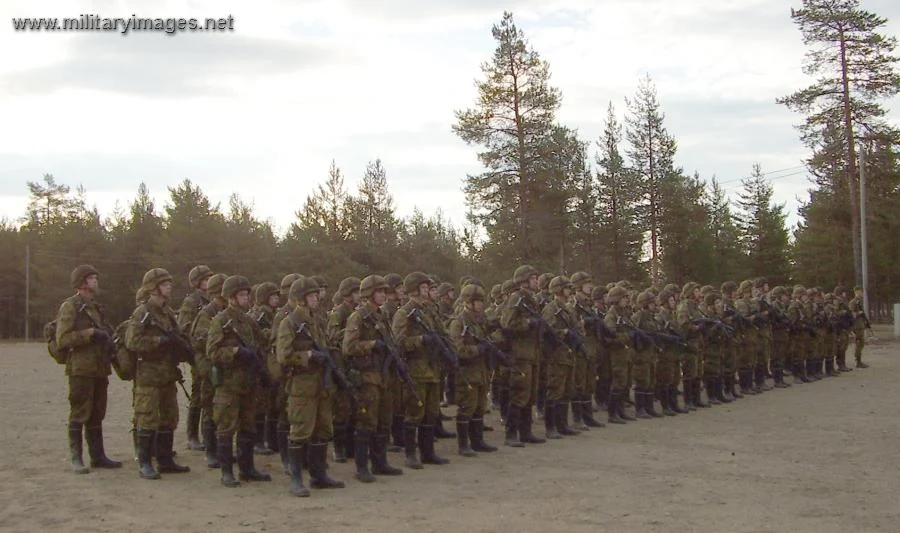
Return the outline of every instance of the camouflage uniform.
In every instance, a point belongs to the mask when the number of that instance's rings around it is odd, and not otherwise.
[[[685,407],[689,410],[708,406],[700,399],[698,379],[703,370],[703,332],[693,321],[703,318],[693,292],[699,287],[695,282],[689,282],[683,288],[681,298],[676,315],[677,321],[682,334],[685,338],[688,346],[685,352],[682,367],[683,388]]]
[[[681,380],[681,360],[683,353],[683,348],[670,345],[665,347],[659,354],[657,368],[657,396],[663,407],[663,415],[673,416],[679,413],[683,414],[688,412],[680,407],[678,403],[678,384]],[[672,308],[674,304],[674,293],[665,290],[659,294],[659,308],[656,319],[661,328],[672,334],[680,334],[677,329],[675,317]]]
[[[284,474],[289,475],[288,438],[290,427],[286,412],[287,396],[284,383],[282,366],[278,362],[275,349],[268,351],[266,364],[271,381],[270,386],[272,397],[269,407],[268,420],[276,420],[276,440]],[[271,335],[269,339],[270,346],[274,346],[281,321],[293,310],[297,303],[290,298],[290,288],[295,281],[304,277],[299,274],[293,273],[284,276],[279,285],[280,298],[284,303],[275,313],[272,319]]]
[[[795,288],[793,292],[793,299],[789,305],[787,310],[787,314],[790,325],[790,347],[792,366],[792,374],[794,378],[794,383],[803,382],[808,382],[809,380],[806,376],[806,353],[807,349],[806,345],[810,335],[806,328],[809,327],[803,308],[803,304],[802,299],[806,298],[806,292],[801,288]]]
[[[658,348],[656,344],[645,340],[640,346],[636,346],[632,356],[632,375],[635,394],[636,417],[645,419],[660,416],[655,410],[653,403],[656,380],[658,357]],[[652,309],[653,295],[647,290],[638,295],[636,302],[636,309],[631,318],[631,322],[636,328],[648,332],[658,332],[660,328]]]
[[[571,279],[575,292],[573,301],[575,313],[584,326],[585,330],[584,346],[589,358],[576,358],[574,375],[572,408],[574,428],[580,430],[585,430],[591,428],[604,426],[593,418],[593,409],[591,397],[596,387],[597,375],[597,369],[601,355],[601,349],[602,341],[599,332],[601,328],[599,323],[602,319],[592,307],[592,302],[589,294],[592,289],[590,276],[584,272],[576,272]]]
[[[262,332],[257,324],[238,303],[237,299],[244,290],[249,294],[252,286],[244,276],[230,276],[223,284],[222,295],[230,300],[227,308],[217,315],[210,324],[207,341],[207,355],[213,364],[213,381],[215,388],[213,415],[217,431],[217,452],[222,474],[221,483],[228,488],[240,485],[233,475],[233,443],[237,435],[238,452],[237,459],[241,480],[258,481],[271,481],[271,475],[256,470],[254,464],[254,425],[256,405],[255,396],[260,393],[259,385],[260,375],[265,372],[262,353],[265,343]]]
[[[866,368],[869,366],[862,361],[862,354],[865,344],[865,336],[866,322],[864,318],[866,310],[863,307],[864,302],[861,288],[857,287],[854,289],[858,294],[849,302],[848,306],[853,318],[852,330],[854,335],[854,355],[857,368]]]
[[[733,297],[739,286],[734,281],[725,281],[720,288],[722,296],[723,316],[729,316],[733,317],[730,323],[733,329],[723,346],[722,356],[723,378],[723,395],[730,400],[743,397],[742,393],[738,390],[735,374],[740,371],[742,332],[740,326],[735,320],[737,314]]]
[[[542,312],[543,319],[552,330],[553,336],[560,341],[549,347],[543,355],[547,358],[546,370],[547,380],[547,393],[544,409],[545,426],[548,438],[560,438],[564,435],[576,435],[580,432],[570,428],[568,424],[569,412],[569,404],[574,394],[574,372],[577,359],[585,359],[588,353],[583,349],[584,330],[583,325],[574,311],[567,303],[567,292],[571,290],[571,284],[567,277],[557,276],[551,280],[549,289],[554,298],[545,305]],[[576,351],[577,345],[582,348]]]
[[[179,330],[186,335],[190,335],[191,326],[200,310],[209,303],[206,290],[202,288],[202,282],[209,279],[213,274],[212,270],[206,265],[198,265],[191,269],[188,276],[190,285],[195,289],[185,297],[177,314],[177,322]],[[199,440],[202,408],[200,404],[201,392],[201,381],[197,375],[195,365],[191,364],[191,395],[186,426],[188,441],[188,449],[202,451],[206,448]]]
[[[748,281],[743,281],[739,288],[741,296],[735,303],[735,310],[743,318],[742,339],[740,350],[740,360],[739,381],[742,393],[747,394],[757,394],[762,391],[756,384],[755,378],[759,371],[757,364],[760,359],[761,345],[760,333],[758,324],[759,306],[758,302],[752,298],[752,283]]]
[[[279,386],[275,386],[275,380],[269,376],[265,383],[266,387],[261,387],[261,394],[256,395],[255,436],[255,452],[264,455],[268,455],[278,451],[277,426],[280,413],[273,407],[278,400]],[[274,348],[273,337],[278,333],[272,330],[275,311],[269,304],[270,298],[279,294],[279,287],[271,282],[265,282],[257,285],[254,291],[256,303],[248,314],[258,325],[262,334],[262,344],[261,348],[266,357],[266,371],[268,374],[268,361]]]
[[[354,292],[358,296],[360,280],[353,277],[349,277],[342,280],[336,293],[342,300],[330,311],[326,332],[329,347],[336,356],[338,367],[345,371],[348,369],[347,359],[342,352],[342,346],[346,322],[356,306],[353,299]],[[335,461],[342,463],[353,457],[354,448],[353,439],[355,420],[355,413],[352,396],[348,391],[337,391],[334,397],[333,414],[334,449]]]
[[[403,385],[400,380],[392,377],[386,377],[389,381],[388,385],[391,391],[392,405],[392,411],[391,434],[393,442],[388,446],[388,451],[397,452],[404,450],[404,404],[405,399]],[[396,272],[386,275],[385,280],[388,285],[387,294],[387,299],[381,307],[388,324],[392,324],[395,313],[405,302],[401,301],[401,290],[404,297],[405,293],[403,286],[403,279]]]
[[[620,424],[636,419],[625,412],[625,404],[630,384],[628,380],[628,370],[633,354],[633,349],[630,329],[632,325],[626,315],[627,310],[622,300],[628,296],[624,288],[615,285],[606,296],[609,306],[604,318],[605,324],[610,331],[614,332],[615,336],[607,345],[611,371],[610,394],[607,407],[609,422]]]
[[[853,326],[854,319],[850,311],[845,296],[847,290],[838,285],[834,290],[836,302],[836,319],[837,323],[836,344],[836,351],[834,355],[836,358],[836,366],[839,372],[847,372],[852,371],[846,365],[846,353],[849,346],[849,332]]]
[[[787,295],[786,288],[779,286],[772,290],[772,296],[773,300],[771,304],[776,314],[777,318],[773,316],[772,331],[773,342],[772,363],[772,370],[776,388],[784,388],[790,386],[783,380],[784,372],[784,368],[790,363],[789,359],[790,355],[790,333],[789,324],[787,323],[788,309],[787,305],[782,301],[782,297]]]

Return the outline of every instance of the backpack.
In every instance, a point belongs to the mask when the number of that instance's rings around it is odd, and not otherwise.
[[[56,337],[57,323],[57,319],[55,319],[45,324],[43,328],[43,334],[47,344],[48,353],[58,364],[63,365],[67,364],[70,354],[69,350],[60,351],[58,347]]]
[[[138,358],[136,353],[126,348],[125,343],[125,339],[126,331],[130,322],[130,318],[121,322],[115,329],[113,340],[116,347],[115,355],[112,366],[117,376],[124,381],[130,381],[135,378],[138,364]]]

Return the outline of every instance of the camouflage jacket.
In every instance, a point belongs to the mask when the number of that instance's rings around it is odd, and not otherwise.
[[[558,339],[563,340],[570,329],[583,338],[585,334],[583,323],[574,310],[567,304],[557,298],[553,298],[543,309],[542,316],[547,323],[554,331]],[[565,344],[557,344],[547,353],[552,363],[563,366],[574,366],[576,355],[574,349]]]
[[[625,310],[617,305],[614,305],[609,307],[604,316],[604,321],[607,327],[615,333],[615,339],[608,344],[611,351],[619,352],[623,350],[630,351],[632,348],[631,335],[626,326],[631,325],[630,321],[625,314]]]
[[[519,303],[521,302],[539,313],[537,304],[531,292],[525,289],[520,289],[510,295],[501,314],[501,326],[508,335],[510,354],[515,360],[531,362],[536,365],[540,361],[541,353],[539,331],[529,327],[529,318],[528,313],[519,308]]]
[[[163,337],[175,335],[179,330],[175,314],[168,306],[160,303],[152,297],[144,303],[138,305],[131,317],[126,333],[125,346],[137,355],[138,363],[135,381],[135,386],[159,387],[172,384],[183,379],[177,363],[170,350],[161,345]]]
[[[308,396],[315,395],[324,390],[324,375],[325,367],[311,360],[311,351],[317,347],[324,350],[328,348],[325,332],[315,319],[315,315],[305,306],[298,306],[280,322],[275,344],[275,350],[279,364],[286,368],[287,394]]]
[[[199,311],[210,302],[207,297],[197,289],[186,296],[182,302],[181,306],[177,315],[177,322],[179,330],[186,334],[190,334],[190,330]]]
[[[264,362],[257,354],[258,361],[252,363],[238,360],[236,354],[241,344],[251,351],[258,351],[265,345],[261,330],[255,321],[243,310],[233,305],[230,305],[214,317],[210,324],[207,340],[207,354],[213,364],[221,374],[221,384],[217,388],[233,394],[246,394],[254,391]]]
[[[488,332],[486,327],[484,313],[477,313],[465,309],[449,322],[448,332],[450,343],[459,355],[460,359],[460,367],[459,372],[470,385],[486,385],[489,381],[490,372],[485,357],[481,355],[478,343],[475,338],[488,340]]]
[[[63,301],[57,314],[56,340],[59,352],[70,351],[64,374],[71,376],[102,378],[109,376],[111,372],[111,357],[105,353],[104,345],[92,342],[91,328],[104,329],[111,338],[115,330],[104,320],[101,306],[92,299],[85,299],[76,294]]]
[[[441,373],[441,364],[436,347],[429,347],[423,344],[423,336],[427,333],[426,328],[430,329],[436,333],[441,331],[436,324],[436,318],[433,311],[429,313],[426,306],[411,299],[395,313],[391,329],[402,357],[408,364],[412,378],[417,382],[424,383],[439,383]],[[416,317],[423,323],[417,322]]]
[[[362,383],[383,387],[388,384],[388,377],[383,374],[384,366],[384,355],[374,352],[376,341],[384,339],[393,342],[391,331],[384,314],[381,310],[370,301],[365,301],[348,317],[344,333],[342,345],[342,353],[349,360],[352,367],[361,373]]]
[[[226,307],[218,300],[214,300],[209,303],[198,313],[190,330],[190,335],[195,351],[195,371],[198,377],[209,380],[212,363],[207,353],[207,341],[209,328],[213,318]]]

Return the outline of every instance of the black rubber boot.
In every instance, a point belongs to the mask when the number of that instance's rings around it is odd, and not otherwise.
[[[613,424],[626,424],[626,420],[621,417],[619,413],[619,403],[618,392],[611,389],[607,403],[608,423]]]
[[[862,361],[861,358],[857,357],[856,360],[856,368],[862,369],[869,368],[870,365],[867,364]]]
[[[837,367],[840,372],[851,372],[854,370],[846,365],[846,353],[842,354],[839,353],[836,357],[837,363]]]
[[[456,433],[447,430],[443,427],[443,423],[440,417],[434,425],[435,436],[436,438],[445,439],[455,438],[457,437]]]
[[[85,435],[88,446],[90,458],[90,464],[92,468],[118,469],[122,467],[122,463],[108,458],[105,453],[103,439],[102,426],[98,424],[97,426],[85,428]]]
[[[580,434],[581,432],[569,426],[569,402],[564,401],[555,404],[554,410],[556,421],[557,430],[561,435],[568,436],[575,436]]]
[[[784,381],[784,373],[783,368],[779,366],[775,366],[773,369],[773,376],[774,388],[786,388],[791,386]]]
[[[265,437],[266,447],[276,453],[280,453],[280,444],[277,433],[278,421],[276,414],[270,413],[266,421],[265,432]]]
[[[804,383],[810,383],[811,381],[806,375],[806,362],[807,361],[803,360],[794,365],[794,369],[793,373],[794,377],[794,382],[795,384],[799,382]]]
[[[622,389],[618,391],[618,395],[617,410],[620,418],[624,419],[626,421],[635,421],[638,419],[629,414],[626,409],[626,406],[629,401],[629,389]]]
[[[188,449],[196,451],[205,451],[206,449],[205,445],[199,441],[199,437],[201,418],[201,407],[188,407],[187,425]]]
[[[573,400],[569,403],[571,404],[572,418],[572,428],[577,431],[582,432],[589,431],[590,428],[587,426],[584,420],[584,407],[581,401]]]
[[[465,457],[476,457],[477,453],[471,448],[469,443],[470,433],[470,421],[464,417],[457,417],[456,426],[456,430],[458,437],[458,455]]]
[[[255,434],[244,432],[239,432],[238,437],[238,455],[239,477],[240,481],[247,481],[262,482],[271,481],[272,478],[270,474],[258,471],[255,467],[254,462],[254,456]]]
[[[818,381],[820,380],[816,373],[816,359],[807,359],[805,365],[806,375],[807,379],[811,382]]]
[[[545,435],[547,439],[563,439],[557,428],[558,419],[555,415],[555,404],[551,401],[546,401],[544,405],[544,415]]]
[[[402,475],[403,471],[390,465],[387,460],[387,454],[388,434],[379,434],[372,437],[372,448],[373,468],[372,470],[375,475],[390,476],[395,476]]]
[[[682,382],[683,397],[685,409],[689,411],[696,411],[697,409],[693,395],[692,380],[686,379]]]
[[[595,419],[593,415],[593,410],[592,401],[590,399],[581,401],[582,411],[582,418],[584,425],[590,428],[600,428],[605,427],[605,424]]]
[[[291,426],[279,423],[277,427],[277,438],[279,442],[279,452],[282,464],[282,470],[285,475],[290,475],[289,457],[287,452],[289,445],[289,439],[290,427]],[[305,455],[299,457],[299,462],[301,469],[304,467]]]
[[[694,401],[695,406],[699,408],[710,408],[712,405],[702,400],[702,380],[699,378],[694,378],[691,383],[692,390],[692,394]]]
[[[687,414],[690,412],[688,409],[681,407],[678,399],[679,395],[677,385],[670,385],[668,389],[668,393],[670,405],[673,411],[678,414]]]
[[[716,396],[720,403],[725,404],[731,403],[735,400],[725,393],[726,391],[723,377],[717,377],[714,381],[715,392]]]
[[[387,451],[396,453],[405,450],[405,436],[404,432],[405,420],[405,416],[401,414],[393,414],[392,419],[391,430],[392,442]]]
[[[240,482],[234,477],[233,467],[235,460],[233,452],[233,438],[223,438],[223,436],[217,435],[217,456],[222,475],[220,480],[222,485],[229,488],[234,488],[240,486]]]
[[[655,400],[655,395],[652,389],[644,389],[645,406],[645,410],[651,417],[656,418],[661,418],[665,416],[661,413],[656,411],[654,406]]]
[[[419,427],[419,441],[422,464],[439,465],[445,465],[450,463],[450,461],[437,455],[435,449],[435,426],[431,425],[423,425]]]
[[[217,457],[216,426],[212,420],[204,420],[202,423],[202,434],[206,450],[207,467],[211,469],[215,469],[220,467]]]
[[[638,419],[649,419],[654,418],[647,412],[646,408],[645,397],[642,389],[636,389],[635,392],[635,417]]]
[[[546,439],[535,436],[532,431],[533,421],[533,412],[530,406],[520,411],[519,428],[519,440],[524,443],[529,444],[539,444],[546,443]]]
[[[521,408],[511,405],[507,405],[507,415],[504,445],[512,447],[524,447],[524,444],[518,439],[518,432],[520,423],[519,418],[520,418]]]
[[[741,391],[734,373],[726,376],[726,386],[730,391],[734,399],[740,399],[744,397]]]
[[[83,424],[79,422],[70,422],[68,428],[68,436],[71,464],[72,471],[77,474],[86,474],[90,472],[90,468],[83,464],[83,438],[82,436]]]
[[[174,452],[173,448],[174,442],[174,432],[169,429],[161,429],[156,432],[156,455],[159,474],[174,474],[191,472],[189,467],[180,465],[174,462]]]
[[[471,419],[469,423],[469,430],[472,449],[476,452],[496,452],[499,448],[488,444],[484,440],[484,425],[482,417],[476,413],[476,416]]]
[[[347,438],[344,444],[345,454],[348,459],[355,459],[356,441],[355,435],[356,433],[356,427],[352,424],[348,424],[347,431]]]
[[[291,480],[290,483],[290,494],[297,497],[310,497],[310,490],[304,486],[303,477],[302,458],[307,454],[307,445],[290,443],[285,451],[288,458],[288,469]]]
[[[755,373],[755,383],[758,389],[764,392],[773,390],[773,387],[767,383],[766,378],[767,372],[765,367],[757,367]]]
[[[425,468],[418,459],[417,448],[418,439],[417,435],[418,427],[414,424],[404,424],[403,437],[406,460],[405,464],[407,468],[418,470]]]
[[[158,471],[153,467],[151,459],[152,455],[151,452],[152,444],[155,439],[155,432],[149,431],[136,431],[138,446],[138,452],[139,474],[142,479],[160,479],[161,477]]]
[[[344,482],[332,479],[327,474],[327,455],[328,441],[316,441],[306,445],[307,455],[307,460],[311,481],[312,488],[319,489],[326,489],[345,488]]]
[[[369,433],[361,430],[356,430],[354,437],[355,448],[354,453],[354,457],[356,468],[355,478],[361,482],[368,483],[376,482],[375,476],[369,471],[369,446],[373,439]]]
[[[539,382],[539,387],[537,393],[536,406],[535,406],[538,412],[538,417],[542,419],[545,415],[546,409],[546,400],[547,388],[542,379]]]
[[[254,426],[255,430],[253,434],[254,442],[254,453],[261,455],[270,455],[275,453],[265,445],[265,435],[266,419],[265,414],[257,414],[254,421]]]
[[[835,365],[835,357],[827,358],[825,360],[826,377],[837,377],[841,374],[836,370]]]
[[[333,431],[333,458],[336,463],[346,463],[347,459],[344,448],[344,444],[346,437],[347,428],[344,426],[334,426]]]
[[[756,395],[761,392],[753,386],[753,369],[744,369],[739,372],[741,391],[744,395]]]
[[[662,410],[662,414],[665,416],[676,416],[677,414],[672,408],[668,392],[668,388],[663,386],[659,386],[656,390],[657,397],[660,402]]]
[[[721,394],[719,399],[725,403],[729,403],[735,400],[735,398],[732,394],[733,387],[730,382],[727,374],[718,378],[718,384]]]
[[[720,399],[717,393],[717,378],[708,378],[704,380],[708,404],[712,406],[719,405],[723,403]]]

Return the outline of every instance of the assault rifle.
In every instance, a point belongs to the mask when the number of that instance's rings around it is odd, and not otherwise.
[[[464,339],[468,335],[478,344],[479,348],[483,347],[488,352],[489,366],[492,370],[497,367],[496,361],[500,361],[503,366],[513,368],[513,362],[510,356],[501,350],[492,342],[485,338],[478,337],[472,330],[469,325],[464,324],[461,335]]]
[[[330,350],[323,349],[314,338],[306,323],[297,324],[292,315],[290,314],[286,317],[295,328],[298,335],[303,336],[310,340],[314,350],[328,354],[323,363],[324,368],[323,373],[323,383],[326,388],[330,388],[334,380],[341,390],[348,393],[353,400],[357,400],[355,389],[346,376],[336,364],[331,356]]]
[[[602,341],[615,338],[615,333],[608,328],[600,314],[593,310],[586,309],[580,304],[576,302],[575,305],[576,309],[588,318],[584,320],[586,326],[590,325],[593,329],[597,338]]]
[[[865,326],[865,328],[871,330],[871,324],[866,312],[865,313],[864,311],[860,313],[860,317],[864,320]]]
[[[573,329],[569,331],[575,335],[567,342],[559,337],[556,332],[537,311],[528,306],[521,297],[517,302],[516,307],[528,314],[530,318],[538,322],[539,338],[551,347],[556,346],[564,346],[571,353],[577,352],[588,360],[589,356],[583,346],[583,339]]]
[[[140,321],[142,326],[152,325],[164,333],[164,338],[166,338],[168,343],[172,346],[174,357],[177,363],[186,362],[193,366],[195,357],[195,351],[187,336],[178,330],[167,331],[163,328],[154,320],[149,312],[146,312]]]
[[[113,339],[114,333],[109,328],[101,326],[94,319],[86,310],[87,304],[82,302],[76,313],[82,313],[87,316],[92,325],[95,330],[101,330],[106,334],[106,338],[103,342],[102,346],[104,363],[112,364],[116,364],[115,356],[116,350],[116,346],[114,338]]]
[[[728,337],[732,337],[735,329],[728,325],[721,320],[709,317],[704,317],[702,318],[695,319],[690,322],[693,325],[699,326],[704,333],[710,334],[721,331]]]
[[[416,322],[427,334],[437,341],[438,352],[441,357],[448,363],[452,370],[458,371],[460,366],[459,356],[450,346],[446,339],[423,320],[420,309],[412,309],[406,317]],[[468,390],[474,389],[463,373],[457,373]]]
[[[271,384],[265,362],[265,358],[259,349],[254,349],[249,346],[242,337],[232,325],[232,319],[229,319],[223,326],[223,331],[231,331],[238,340],[240,347],[255,354],[249,363],[250,369],[263,388],[269,388]]]
[[[382,372],[388,374],[392,365],[398,376],[406,386],[409,392],[416,401],[418,407],[422,407],[424,404],[417,393],[415,384],[409,373],[409,369],[405,362],[400,358],[399,353],[390,336],[385,334],[381,327],[371,313],[364,319],[370,321],[385,349],[381,352],[385,357],[385,362]]]

